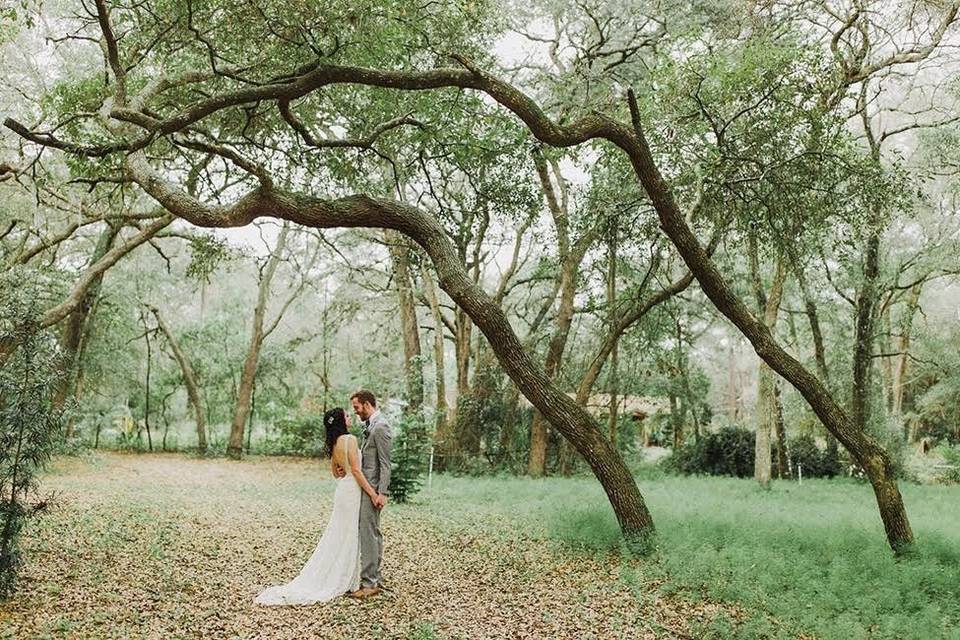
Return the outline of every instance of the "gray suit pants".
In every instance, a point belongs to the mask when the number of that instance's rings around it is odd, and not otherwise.
[[[381,578],[380,572],[383,550],[383,538],[379,527],[380,521],[380,511],[375,508],[369,496],[362,494],[359,517],[359,530],[361,565],[361,587],[370,587],[379,585]]]

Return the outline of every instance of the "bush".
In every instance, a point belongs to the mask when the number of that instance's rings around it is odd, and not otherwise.
[[[739,477],[749,477],[753,475],[754,465],[755,437],[753,432],[740,427],[731,426],[722,428],[718,432],[704,434],[695,442],[686,444],[663,461],[664,467],[668,470],[685,474],[724,475]]]
[[[324,446],[324,432],[321,419],[314,415],[310,415],[277,420],[273,426],[273,433],[269,434],[262,445],[264,453],[279,455],[290,455],[317,456],[322,454]]]
[[[425,429],[422,420],[419,416],[401,418],[399,433],[393,440],[391,455],[392,464],[390,486],[389,490],[391,499],[399,503],[406,503],[419,489],[423,483],[423,475],[426,469],[428,445]]]
[[[38,511],[42,502],[31,504],[31,498],[37,491],[36,474],[50,458],[60,433],[59,414],[51,407],[51,398],[58,374],[58,359],[51,340],[39,328],[36,297],[28,292],[29,286],[11,287],[5,282],[0,282],[0,342],[14,345],[14,350],[0,370],[0,599],[9,597],[15,589],[17,575],[22,562],[19,540],[25,521]]]
[[[805,434],[790,439],[788,445],[794,470],[801,465],[803,477],[832,477],[839,474],[839,464],[835,457],[832,461],[828,451],[821,451],[817,445],[813,436]]]
[[[960,446],[949,446],[943,445],[935,450],[943,456],[946,467],[939,476],[942,481],[949,483],[960,483]]]

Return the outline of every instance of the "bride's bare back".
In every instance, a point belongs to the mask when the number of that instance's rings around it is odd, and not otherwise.
[[[359,447],[355,435],[345,434],[336,441],[331,458],[331,470],[334,476],[338,478],[351,473],[355,477],[362,490],[373,498],[376,494],[360,471]]]

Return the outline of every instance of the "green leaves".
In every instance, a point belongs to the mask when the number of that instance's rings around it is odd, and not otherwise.
[[[235,257],[225,240],[218,238],[211,233],[193,235],[189,242],[189,247],[191,258],[185,272],[186,277],[200,283],[210,284],[212,275],[226,263]]]
[[[0,46],[11,40],[19,33],[22,28],[31,28],[34,24],[34,19],[33,10],[35,4],[34,0],[13,0],[15,1],[5,6],[0,6]]]
[[[39,312],[35,287],[29,280],[11,281],[9,273],[0,282],[0,338],[5,360],[0,371],[0,599],[5,599],[13,593],[18,572],[23,561],[19,546],[19,536],[26,520],[34,513],[30,501],[37,488],[37,475],[49,459],[59,435],[59,416],[50,405],[53,388],[60,374],[54,344],[39,327]]]

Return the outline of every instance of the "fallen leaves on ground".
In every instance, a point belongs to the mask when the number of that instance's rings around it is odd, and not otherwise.
[[[60,459],[44,480],[44,490],[57,492],[55,504],[26,532],[26,563],[15,598],[0,604],[0,638],[256,638],[271,639],[350,638],[381,639],[683,638],[718,615],[741,617],[728,607],[658,595],[657,584],[643,579],[643,561],[576,554],[528,534],[509,520],[462,519],[455,523],[437,516],[443,505],[432,505],[429,491],[418,496],[419,505],[389,505],[381,520],[385,539],[384,594],[362,602],[345,598],[305,607],[260,607],[252,601],[261,588],[289,581],[306,561],[326,523],[332,503],[333,485],[324,463],[302,459],[257,458],[241,462],[193,459],[182,455],[99,454],[85,459]]]

